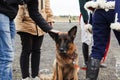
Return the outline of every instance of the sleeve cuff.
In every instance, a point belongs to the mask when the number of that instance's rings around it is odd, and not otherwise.
[[[118,22],[114,22],[116,23],[111,23],[110,28],[114,30],[120,31],[120,23]]]
[[[92,32],[92,25],[91,24],[87,24],[86,23],[85,28],[91,30]]]

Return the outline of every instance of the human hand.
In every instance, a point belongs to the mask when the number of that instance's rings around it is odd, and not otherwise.
[[[59,33],[60,31],[53,29],[52,29],[47,33]]]
[[[49,25],[53,27],[53,22],[48,22]]]
[[[88,30],[92,35],[92,25],[90,24],[85,24],[85,29]]]

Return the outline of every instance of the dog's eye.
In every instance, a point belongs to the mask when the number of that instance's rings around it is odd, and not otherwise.
[[[67,43],[70,43],[72,41],[68,39],[63,40]]]

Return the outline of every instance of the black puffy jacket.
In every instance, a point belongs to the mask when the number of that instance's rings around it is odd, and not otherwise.
[[[28,1],[24,1],[27,5],[30,17],[34,20],[37,25],[41,27],[40,28],[44,31],[47,32],[53,28],[50,26],[49,25],[44,19],[40,13],[39,14],[38,7],[38,0],[26,0]],[[11,19],[14,19],[16,17],[18,10],[18,5],[20,4],[21,0],[0,0],[0,13],[2,13],[6,15]]]

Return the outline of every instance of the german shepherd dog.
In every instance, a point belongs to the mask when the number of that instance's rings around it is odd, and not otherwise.
[[[77,30],[77,26],[75,26],[72,28],[67,32],[57,32],[59,33],[50,32],[49,34],[55,42],[56,44],[56,52],[57,50],[56,59],[54,60],[53,69],[53,80],[78,80],[78,70],[79,70],[77,66],[78,66],[78,54],[76,52],[76,45],[74,44],[74,40],[76,36]]]

